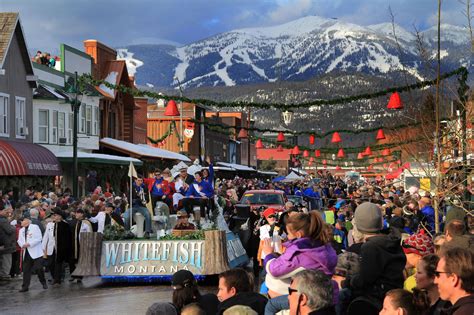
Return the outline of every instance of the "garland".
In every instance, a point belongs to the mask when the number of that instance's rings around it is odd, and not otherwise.
[[[169,126],[168,131],[161,137],[157,139],[154,139],[150,137],[147,137],[150,142],[154,144],[158,144],[160,143],[170,136],[174,131],[176,135],[177,135],[179,144],[179,146],[182,146],[184,142],[179,134],[177,130],[175,121],[172,121]]]
[[[121,85],[112,84],[104,80],[96,80],[89,74],[84,74],[79,77],[80,84],[90,84],[96,86],[103,84],[107,87],[133,96],[144,97],[144,96],[156,99],[173,100],[221,108],[228,107],[249,107],[265,109],[277,109],[284,111],[295,108],[308,108],[314,106],[333,105],[344,104],[362,100],[372,99],[384,96],[396,92],[406,92],[432,86],[436,84],[436,79],[420,82],[405,86],[390,88],[373,93],[364,93],[358,95],[325,100],[325,99],[314,100],[297,104],[295,103],[288,104],[278,103],[265,103],[238,101],[222,102],[205,99],[193,99],[177,96],[167,96],[156,92],[136,89]],[[455,76],[459,76],[460,90],[465,89],[468,72],[464,66],[440,76],[440,81]]]

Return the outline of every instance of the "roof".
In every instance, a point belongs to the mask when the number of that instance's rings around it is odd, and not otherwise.
[[[108,164],[129,165],[130,161],[135,165],[139,166],[143,164],[143,162],[135,158],[118,156],[105,154],[93,153],[82,152],[78,152],[78,158],[79,162],[86,162],[104,164]],[[55,154],[58,159],[63,160],[68,160],[66,161],[72,160],[73,156],[72,155],[72,151],[63,151],[61,152],[56,152]]]
[[[36,99],[47,99],[64,100],[64,101],[69,99],[68,95],[67,95],[62,91],[44,84],[39,84],[37,89],[35,89],[33,97]]]
[[[250,167],[243,165],[230,163],[222,162],[217,162],[217,164],[222,166],[232,168],[238,171],[256,171],[256,170]]]
[[[0,63],[3,68],[3,63],[5,58],[12,39],[13,35],[15,29],[19,18],[19,14],[11,12],[9,13],[0,13]]]
[[[260,160],[271,160],[269,159],[276,160],[289,161],[291,157],[290,155],[291,153],[291,149],[283,149],[282,151],[278,151],[278,149],[274,148],[270,148],[268,149],[257,149],[257,159]]]
[[[259,169],[258,173],[261,174],[268,175],[272,175],[277,176],[278,174],[278,172],[270,171],[260,171]]]
[[[100,138],[100,144],[110,148],[114,150],[122,152],[129,155],[134,156],[149,158],[155,158],[177,160],[188,162],[192,161],[186,156],[181,154],[166,150],[158,148],[153,147],[145,144],[135,144],[128,142],[120,140],[109,138]]]
[[[33,67],[28,53],[28,48],[26,43],[19,16],[19,13],[13,12],[5,12],[0,14],[0,69],[4,69],[4,64],[9,48],[14,37],[15,32],[18,28],[19,34],[18,32],[20,49],[23,53],[23,61],[26,67],[26,72],[30,75],[34,75]],[[36,81],[28,81],[32,87],[36,87]]]

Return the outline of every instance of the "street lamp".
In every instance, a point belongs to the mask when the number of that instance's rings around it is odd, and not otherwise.
[[[183,153],[184,151],[183,129],[183,103],[181,99],[180,101],[180,110],[179,108],[180,116],[180,128],[179,137],[180,137],[179,141],[180,153]],[[183,93],[180,80],[179,79],[176,75],[174,78],[178,83],[178,86],[180,94],[180,98],[184,97],[183,96]]]
[[[82,96],[82,92],[81,95],[78,86],[78,74],[76,70],[74,77],[74,84],[68,88],[67,92],[74,94],[74,100],[70,102],[71,104],[71,109],[73,113],[73,167],[72,171],[73,191],[73,197],[78,198],[78,164],[77,150],[78,148],[78,115],[81,104]]]
[[[286,125],[289,125],[291,122],[292,121],[294,112],[290,110],[287,110],[283,112],[282,113],[283,120]]]

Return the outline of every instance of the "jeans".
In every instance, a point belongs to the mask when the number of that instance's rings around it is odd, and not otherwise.
[[[279,296],[275,298],[269,299],[266,305],[265,310],[265,315],[273,315],[283,310],[289,309],[289,304],[288,295],[282,295],[284,296]]]
[[[149,212],[148,208],[140,206],[133,206],[132,209],[133,213],[139,213],[143,215],[145,219],[145,232],[152,233],[152,228],[150,212]],[[126,229],[130,229],[130,208],[125,211],[123,217]]]

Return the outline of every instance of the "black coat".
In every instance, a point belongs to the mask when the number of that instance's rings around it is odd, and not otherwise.
[[[474,296],[472,293],[471,295],[464,297],[460,299],[451,307],[445,310],[444,310],[443,314],[450,315],[471,315],[473,314],[474,306]]]
[[[69,224],[64,221],[60,221],[62,222],[55,223],[55,227],[56,249],[56,262],[68,262],[71,257],[72,251],[72,237],[70,228]]]
[[[400,239],[389,235],[372,236],[362,245],[360,254],[361,258],[360,273],[354,276],[350,279],[346,279],[345,285],[349,283],[355,296],[371,296],[378,299],[382,299],[387,291],[397,288],[403,288],[404,278],[403,273],[406,263],[406,257],[400,244]]]
[[[0,254],[10,254],[15,252],[16,250],[16,228],[10,224],[10,223],[7,218],[3,217],[0,216],[0,246],[3,246],[3,248],[0,248]]]
[[[238,305],[243,305],[248,306],[258,313],[260,315],[264,315],[265,307],[267,302],[267,298],[260,294],[253,292],[243,292],[245,293],[240,293],[228,299],[223,301],[219,304],[217,314],[220,315],[227,309],[233,306]]]

